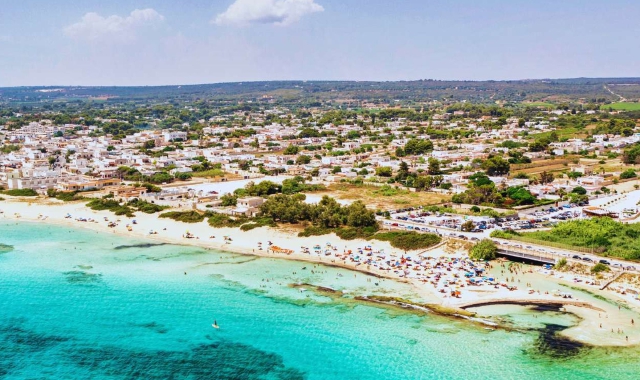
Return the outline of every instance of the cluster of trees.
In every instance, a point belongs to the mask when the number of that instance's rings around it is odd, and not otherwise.
[[[493,176],[500,176],[508,174],[510,170],[510,163],[501,156],[499,155],[490,155],[482,164],[482,168],[488,175]]]
[[[612,134],[626,136],[630,136],[634,133],[634,129],[636,124],[634,120],[620,119],[609,119],[611,120],[600,122],[594,131],[594,134]]]
[[[153,184],[172,183],[175,179],[185,181],[191,179],[193,175],[191,172],[178,172],[174,175],[171,175],[167,170],[172,168],[166,168],[151,175],[144,175],[137,169],[126,166],[120,166],[117,171],[123,180],[140,182],[142,183]]]
[[[637,143],[629,148],[624,150],[623,157],[623,162],[627,164],[636,164],[640,163],[640,143]]]
[[[508,161],[509,164],[527,164],[532,162],[530,158],[526,156],[521,152],[516,150],[511,149],[508,153],[509,156]]]
[[[307,191],[318,191],[327,189],[324,185],[318,184],[307,184],[304,178],[300,176],[296,176],[292,178],[283,180],[282,185],[269,181],[263,181],[258,183],[250,182],[246,184],[244,188],[236,189],[233,194],[225,194],[220,198],[222,201],[222,206],[236,206],[238,197],[251,196],[257,196],[266,197],[271,195],[280,193],[289,195]]]
[[[345,226],[357,228],[372,227],[377,227],[377,224],[374,212],[367,209],[363,202],[357,201],[347,206],[342,206],[334,199],[325,195],[318,204],[309,204],[304,202],[305,196],[301,194],[290,195],[284,194],[278,194],[268,198],[260,208],[261,215],[266,216],[277,222],[296,223],[303,221],[307,221],[319,227],[326,228],[337,228]]]
[[[429,140],[413,138],[407,142],[403,148],[398,147],[396,150],[396,156],[401,157],[408,155],[421,155],[433,150],[433,143]]]
[[[558,134],[554,131],[547,136],[542,137],[534,141],[529,144],[529,151],[534,152],[542,152],[547,150],[551,142],[558,142],[559,138]]]
[[[284,194],[294,194],[302,192],[321,191],[326,189],[325,185],[319,184],[307,184],[305,179],[300,176],[295,176],[295,177],[288,179],[283,180],[281,188],[281,192]]]
[[[523,205],[534,204],[537,199],[525,187],[519,186],[505,187],[499,190],[486,174],[479,172],[469,177],[468,189],[464,192],[459,194],[455,194],[452,198],[452,202],[460,204],[460,203],[478,205],[483,205],[501,207],[509,207]]]

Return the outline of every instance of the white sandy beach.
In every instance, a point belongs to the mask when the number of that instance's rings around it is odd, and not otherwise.
[[[358,240],[345,241],[333,234],[321,236],[299,237],[294,233],[281,229],[263,227],[244,232],[236,228],[213,228],[205,222],[188,224],[168,219],[160,219],[157,214],[136,213],[135,218],[119,217],[108,211],[94,211],[85,207],[85,202],[66,203],[52,199],[8,199],[0,202],[1,218],[16,219],[85,228],[101,232],[155,240],[175,244],[183,244],[267,257],[275,257],[334,265],[412,284],[425,303],[435,303],[453,307],[488,300],[559,300],[543,291],[531,294],[524,285],[518,286],[518,290],[510,291],[504,287],[460,287],[460,298],[454,298],[439,292],[431,285],[410,277],[405,277],[390,270],[381,270],[373,266],[341,259],[331,255],[326,256],[311,249],[309,253],[303,253],[300,247],[331,246],[336,248],[335,252],[357,251],[370,244],[374,251],[383,250],[389,256],[399,258],[405,253],[392,247],[387,242]],[[626,302],[634,311],[618,310],[618,306],[603,301],[593,305],[603,311],[566,305],[567,310],[583,318],[580,324],[563,332],[567,336],[585,343],[597,345],[627,345],[640,344],[640,326],[630,325],[630,315],[636,315],[640,324],[640,305],[630,298],[624,298],[610,291],[598,292],[608,298]],[[571,283],[567,278],[559,278],[538,273],[525,273],[522,281],[547,281],[551,287],[563,282]],[[434,258],[441,257],[464,256],[464,252],[447,252],[445,245],[429,250],[424,255]],[[269,240],[276,246],[294,251],[290,255],[267,251]],[[116,227],[110,228],[107,221],[118,221]],[[190,239],[183,237],[187,231],[194,236]],[[96,221],[81,222],[78,218],[92,219]],[[408,255],[416,256],[421,252],[408,252]],[[158,233],[149,235],[150,230]],[[623,330],[623,335],[618,332],[619,328]],[[261,242],[263,250],[258,249]]]

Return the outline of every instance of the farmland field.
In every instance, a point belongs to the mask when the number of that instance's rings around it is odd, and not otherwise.
[[[340,199],[352,201],[360,200],[372,208],[384,210],[396,209],[403,207],[431,205],[439,204],[450,201],[451,195],[429,192],[415,192],[396,188],[388,185],[380,187],[364,185],[354,185],[341,183],[328,186],[330,191],[327,195]]]
[[[635,111],[640,110],[640,103],[634,102],[621,102],[619,103],[614,103],[601,106],[601,109],[606,110],[610,109],[624,111]]]

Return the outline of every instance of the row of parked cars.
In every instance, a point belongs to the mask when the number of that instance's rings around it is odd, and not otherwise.
[[[616,262],[612,264],[609,260],[604,259],[600,259],[596,261],[598,262],[609,266],[617,267],[621,269],[630,270],[636,271],[636,267],[632,265],[626,265],[619,263]],[[587,256],[581,256],[576,254],[571,256],[572,259],[585,261],[586,262],[595,262],[595,260]]]

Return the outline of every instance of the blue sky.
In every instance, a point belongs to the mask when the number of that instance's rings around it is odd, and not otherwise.
[[[509,79],[584,77],[640,76],[640,1],[634,0],[448,0],[110,0],[3,0],[0,9],[0,86],[39,85],[148,85],[291,79],[320,80]]]

